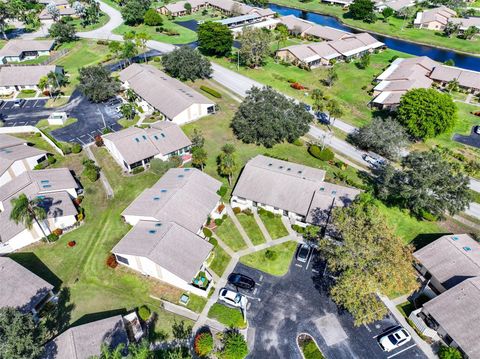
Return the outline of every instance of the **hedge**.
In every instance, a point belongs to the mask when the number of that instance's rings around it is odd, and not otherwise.
[[[330,149],[326,148],[322,150],[316,145],[312,145],[308,148],[308,152],[314,157],[319,159],[323,161],[329,161],[333,160],[335,155],[334,154]]]
[[[200,89],[216,98],[222,98],[222,95],[217,91],[209,87],[203,85],[199,87],[201,88]]]
[[[203,228],[203,234],[207,237],[212,237],[212,231],[208,228],[204,227],[206,228]]]

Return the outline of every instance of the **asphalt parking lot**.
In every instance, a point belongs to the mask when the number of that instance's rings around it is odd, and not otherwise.
[[[92,142],[96,134],[101,134],[106,127],[114,131],[118,131],[122,128],[117,121],[122,117],[114,109],[109,107],[105,104],[96,104],[91,102],[82,95],[79,91],[75,91],[70,98],[66,105],[53,109],[49,108],[45,108],[46,99],[36,99],[26,100],[21,107],[13,107],[13,101],[5,101],[1,104],[0,109],[1,117],[7,127],[29,125],[35,126],[40,120],[45,119],[53,112],[67,112],[68,116],[77,119],[77,122],[66,127],[55,130],[51,133],[57,140],[67,142],[77,142],[83,145]]]
[[[323,275],[325,267],[324,263],[311,259],[305,264],[293,259],[288,273],[283,278],[275,277],[245,266],[239,262],[234,271],[250,276],[258,283],[252,292],[239,290],[250,299],[247,305],[247,316],[249,323],[248,335],[250,344],[254,342],[250,358],[302,358],[295,341],[299,333],[308,333],[314,337],[326,357],[330,359],[339,358],[381,358],[386,359],[427,358],[412,341],[389,353],[384,353],[377,343],[376,336],[399,324],[390,316],[367,326],[354,327],[352,315],[339,309],[328,296]]]
[[[470,135],[466,136],[464,135],[454,134],[453,139],[454,140],[460,143],[468,145],[473,147],[480,148],[480,135],[475,133],[474,131],[476,126],[473,126],[471,130],[471,131]],[[479,127],[480,125],[480,118],[479,120]]]

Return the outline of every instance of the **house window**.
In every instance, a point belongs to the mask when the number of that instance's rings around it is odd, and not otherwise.
[[[115,255],[118,262],[128,265],[129,265],[129,262],[127,258],[117,255]]]

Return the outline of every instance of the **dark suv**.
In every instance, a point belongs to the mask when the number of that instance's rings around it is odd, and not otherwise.
[[[250,290],[252,290],[253,289],[255,285],[255,281],[251,278],[242,274],[238,273],[231,273],[228,278],[228,282],[235,286],[239,288]]]

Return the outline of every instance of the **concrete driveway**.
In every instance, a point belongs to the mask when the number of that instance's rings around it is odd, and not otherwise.
[[[301,358],[296,342],[297,336],[301,333],[308,333],[314,337],[328,359],[375,358],[427,358],[413,341],[389,353],[383,352],[377,343],[376,336],[399,324],[390,316],[367,326],[354,327],[352,315],[339,309],[328,296],[325,286],[326,280],[323,275],[325,267],[324,263],[312,259],[305,263],[301,263],[293,259],[288,273],[280,279],[238,263],[234,271],[248,275],[256,281],[257,285],[253,292],[239,290],[250,298],[247,307],[247,316],[249,323],[248,335],[249,343],[253,345],[250,358]]]

